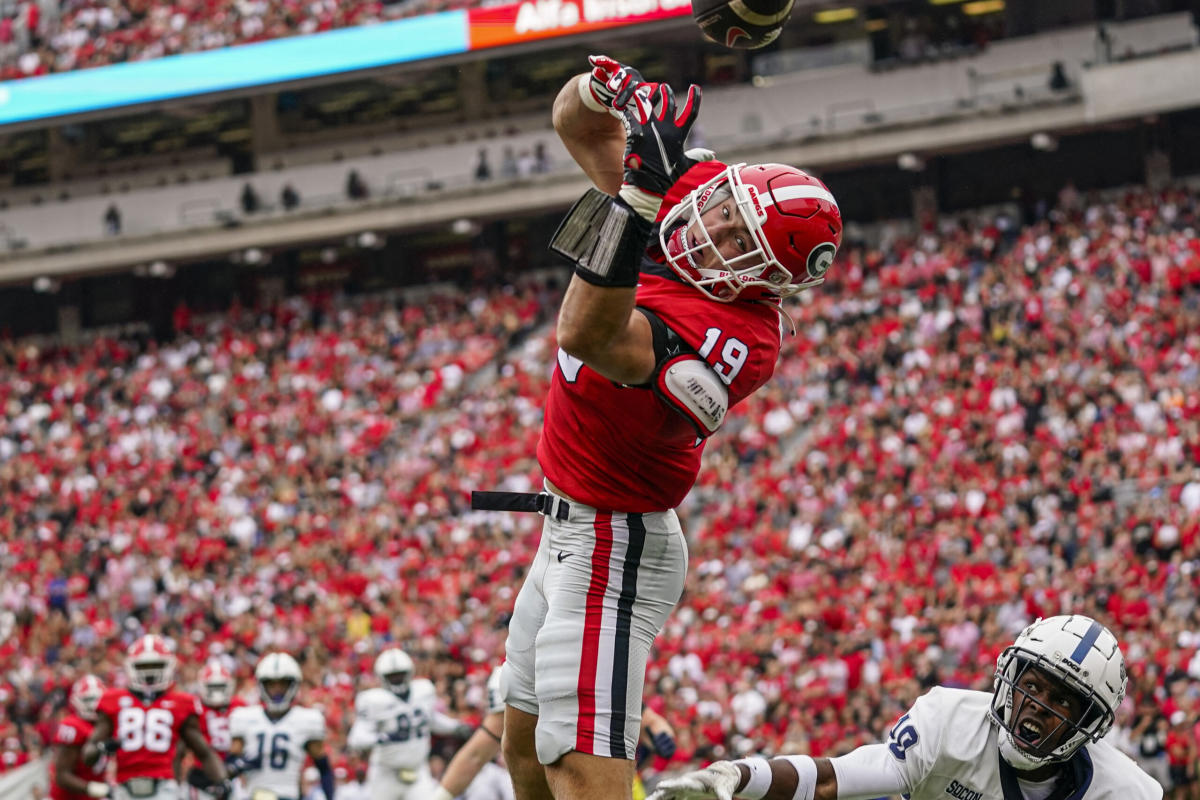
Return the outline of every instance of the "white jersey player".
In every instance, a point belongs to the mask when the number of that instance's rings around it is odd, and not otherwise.
[[[262,705],[237,708],[230,714],[229,725],[232,742],[229,761],[230,769],[240,775],[251,800],[299,800],[301,772],[310,756],[320,774],[321,784],[327,800],[334,800],[333,772],[324,748],[326,729],[324,717],[320,711],[293,704],[302,679],[300,668],[294,658],[284,653],[269,653],[258,663],[255,673]]]
[[[894,725],[886,743],[861,747],[833,760],[791,755],[769,761],[761,758],[716,762],[705,769],[662,781],[648,800],[693,800],[736,796],[752,800],[829,799],[850,800],[902,794],[913,800],[1160,800],[1164,789],[1121,752],[1103,740],[1125,695],[1126,675],[1123,657],[1113,634],[1090,617],[1076,615],[1044,618],[1027,627],[998,659],[993,694],[937,687],[922,697]]]
[[[383,651],[375,661],[374,670],[383,687],[364,690],[358,694],[355,703],[355,721],[347,737],[347,746],[354,750],[371,750],[368,764],[367,785],[371,800],[426,800],[437,788],[428,766],[432,734],[466,736],[471,733],[471,727],[435,710],[436,696],[434,686],[428,679],[413,679],[414,665],[411,658],[401,650],[393,648]]]

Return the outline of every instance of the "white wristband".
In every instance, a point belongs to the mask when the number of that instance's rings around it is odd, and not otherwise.
[[[815,790],[817,782],[817,767],[813,758],[806,755],[800,756],[783,756],[782,758],[790,762],[798,773],[797,787],[792,800],[814,800]]]
[[[590,88],[591,74],[584,74],[579,77],[577,85],[581,100],[585,107],[598,113],[611,113],[611,109],[604,106],[596,99]]]
[[[772,782],[772,772],[768,761],[763,758],[750,758],[733,761],[735,765],[743,765],[747,767],[750,774],[748,782],[741,790],[737,792],[737,796],[749,800],[760,800],[767,794]]]
[[[433,794],[432,800],[453,800],[453,795],[443,786],[439,784]]]

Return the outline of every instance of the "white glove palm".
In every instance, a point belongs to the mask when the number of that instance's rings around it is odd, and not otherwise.
[[[701,770],[689,772],[681,776],[661,781],[647,800],[706,800],[711,797],[720,800],[731,800],[741,778],[740,770],[730,761],[718,761]]]

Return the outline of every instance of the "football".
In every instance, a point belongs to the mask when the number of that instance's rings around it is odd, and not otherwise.
[[[768,45],[778,37],[794,6],[794,0],[692,0],[693,17],[706,38],[732,49],[754,49]]]

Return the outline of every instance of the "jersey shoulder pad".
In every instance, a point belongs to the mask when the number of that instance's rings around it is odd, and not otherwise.
[[[293,710],[301,712],[297,721],[297,725],[303,734],[305,741],[323,740],[326,735],[326,728],[324,714],[317,708],[300,707]]]
[[[355,699],[355,707],[356,713],[369,715],[374,711],[387,706],[395,697],[389,692],[380,688],[371,688],[359,692]]]
[[[229,723],[232,730],[237,730],[254,724],[262,715],[262,711],[261,706],[251,706],[247,705],[233,709],[229,715]]]
[[[1128,756],[1109,743],[1102,741],[1085,745],[1091,761],[1093,771],[1092,790],[1083,797],[1119,800],[1161,800],[1164,794],[1163,787]]]

